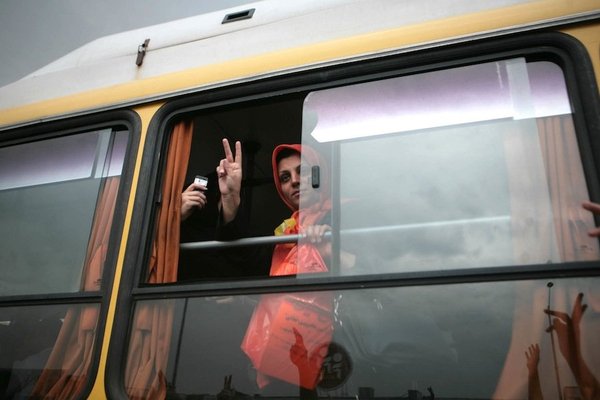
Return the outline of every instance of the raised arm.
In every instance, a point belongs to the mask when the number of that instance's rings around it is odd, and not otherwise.
[[[240,197],[242,177],[242,151],[241,144],[238,140],[235,144],[235,156],[231,150],[230,145],[227,139],[222,139],[225,157],[220,162],[216,169],[218,180],[219,188],[221,195],[220,207],[223,214],[223,220],[226,224],[234,219],[238,211],[241,199]]]
[[[556,333],[560,351],[572,371],[585,400],[596,400],[600,398],[600,384],[587,365],[583,357],[581,342],[581,330],[580,325],[583,315],[587,308],[587,305],[583,304],[583,293],[579,293],[575,301],[571,315],[566,313],[548,309],[543,312],[554,317],[551,325],[548,330],[553,329]]]
[[[528,400],[543,400],[538,370],[538,366],[540,357],[540,349],[537,343],[529,346],[525,353],[527,363],[526,363],[528,371]]]

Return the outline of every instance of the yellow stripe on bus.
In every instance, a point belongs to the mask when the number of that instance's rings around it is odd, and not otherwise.
[[[105,391],[105,370],[110,340],[111,332],[113,327],[118,294],[123,268],[127,242],[130,229],[134,202],[140,171],[143,152],[149,124],[153,116],[163,103],[156,103],[136,108],[135,110],[141,118],[141,136],[135,163],[133,178],[125,218],[118,256],[115,268],[114,278],[112,285],[110,301],[101,349],[99,365],[93,388],[88,398],[97,399],[102,399],[107,397]]]
[[[192,89],[197,89],[203,86],[251,77],[273,72],[335,60],[407,48],[422,44],[426,44],[523,25],[540,21],[551,20],[566,15],[573,15],[599,10],[599,0],[589,0],[567,1],[562,0],[541,0],[541,1],[460,16],[414,25],[320,43],[186,70],[81,93],[0,111],[0,127],[37,121],[49,118],[135,102],[142,103],[150,98]]]

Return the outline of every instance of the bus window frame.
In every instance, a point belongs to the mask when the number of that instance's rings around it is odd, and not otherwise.
[[[560,32],[528,32],[487,39],[351,62],[346,62],[249,82],[216,88],[172,100],[161,107],[154,116],[150,124],[142,158],[142,168],[125,260],[124,274],[119,292],[119,309],[124,311],[115,315],[115,332],[123,332],[112,336],[106,380],[107,389],[110,396],[126,398],[123,377],[123,373],[131,329],[135,304],[142,300],[231,295],[276,293],[443,284],[600,275],[600,261],[523,265],[448,270],[349,276],[316,276],[300,280],[285,277],[242,280],[199,282],[180,282],[150,285],[145,282],[146,272],[155,224],[156,205],[160,195],[164,159],[170,132],[175,122],[199,112],[226,106],[242,105],[258,100],[395,77],[518,57],[534,60],[552,61],[562,69],[572,109],[572,116],[588,191],[592,201],[600,201],[600,160],[593,155],[600,153],[600,99],[592,63],[584,46],[576,39]],[[600,225],[600,218],[595,216],[596,223]]]
[[[91,114],[12,129],[0,132],[0,147],[24,143],[29,143],[77,134],[83,134],[101,129],[110,129],[114,132],[126,131],[128,135],[127,143],[115,207],[106,257],[102,274],[102,284],[99,291],[82,291],[70,293],[59,293],[9,296],[0,296],[0,307],[21,307],[55,305],[74,305],[97,304],[99,309],[95,340],[92,349],[92,358],[87,381],[80,394],[81,398],[91,391],[98,370],[102,343],[104,338],[108,312],[108,307],[113,288],[116,267],[125,221],[127,199],[129,198],[137,153],[141,136],[141,120],[136,112],[125,110],[111,111]]]

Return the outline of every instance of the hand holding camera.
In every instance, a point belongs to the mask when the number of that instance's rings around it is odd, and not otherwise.
[[[196,175],[195,180],[194,178],[194,183],[201,186],[201,188],[197,188],[196,190],[199,190],[204,191],[207,189],[208,179],[209,178],[200,175]]]
[[[181,212],[181,219],[182,221],[186,219],[197,209],[201,209],[205,207],[207,200],[205,192],[207,190],[208,178],[198,175],[195,178],[193,183],[182,193]]]

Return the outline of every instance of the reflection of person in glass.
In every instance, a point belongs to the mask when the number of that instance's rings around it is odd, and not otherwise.
[[[224,377],[224,380],[223,389],[217,394],[216,399],[219,400],[232,400],[236,398],[237,396],[237,391],[233,388],[232,383],[232,375],[228,375]]]
[[[571,315],[564,312],[548,309],[544,310],[545,313],[553,317],[551,326],[547,330],[556,332],[557,339],[560,351],[567,363],[574,376],[582,396],[583,400],[596,400],[600,399],[600,385],[596,377],[594,377],[584,359],[581,349],[581,337],[580,324],[587,305],[582,303],[583,297],[583,293],[579,293],[575,301]],[[530,346],[526,352],[529,388],[529,400],[539,400],[543,399],[537,367],[540,359],[540,347],[536,344]]]

